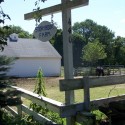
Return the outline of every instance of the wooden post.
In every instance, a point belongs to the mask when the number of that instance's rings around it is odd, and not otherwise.
[[[72,48],[71,33],[71,9],[69,8],[67,9],[63,9],[62,12],[63,32],[63,45],[64,61],[64,71],[65,79],[73,79],[73,55]],[[73,91],[71,92],[70,90],[68,93],[67,91],[65,102],[66,100],[66,104],[69,104],[74,102],[74,96]],[[68,0],[62,0],[63,6],[65,6],[66,1],[70,1]]]
[[[85,103],[84,107],[85,105],[85,110],[88,111],[90,111],[90,92],[89,83],[90,85],[89,81],[89,77],[86,77],[84,80],[84,105]]]
[[[19,105],[17,105],[17,108],[18,116],[20,116],[21,118],[22,114],[22,108],[21,104]],[[21,93],[20,95],[19,93],[18,98],[20,98],[21,101]]]
[[[64,5],[65,6],[67,1],[71,1],[69,0],[62,0],[63,7],[62,12],[62,16],[63,32],[63,45],[64,61],[64,71],[65,79],[73,79],[73,55],[72,48],[71,33],[71,9],[69,8],[64,9]],[[65,91],[65,102],[66,104],[70,104],[74,103],[74,92],[73,90],[71,91]],[[75,121],[74,117],[70,117],[72,118],[67,118],[67,125],[75,125]]]
[[[63,44],[64,60],[64,71],[65,79],[73,79],[73,56],[72,49],[71,32],[71,10],[72,8],[76,8],[82,6],[88,5],[88,1],[90,0],[61,0],[61,4],[60,4],[50,7],[40,10],[39,9],[39,14],[41,14],[43,16],[48,15],[52,13],[56,13],[57,12],[62,11],[62,16],[63,32]],[[70,104],[74,103],[74,92],[73,90],[71,91],[66,91],[65,94],[65,100],[66,104]],[[37,13],[38,12],[34,12],[26,14],[24,16],[25,19],[33,19],[35,13]],[[67,119],[67,125],[75,125],[75,121],[74,117],[72,117]]]

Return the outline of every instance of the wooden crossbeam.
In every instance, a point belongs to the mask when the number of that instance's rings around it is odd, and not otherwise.
[[[42,125],[57,125],[57,124],[44,116],[28,108],[27,106],[23,105],[22,106],[22,111],[23,111],[33,117],[33,119],[34,119],[40,123],[42,123]]]
[[[60,116],[63,118],[72,116],[77,114],[78,112],[85,111],[85,102],[81,102],[83,103],[77,103],[68,105],[64,105],[60,106]],[[123,94],[124,95],[115,96],[106,98],[102,98],[90,101],[91,109],[91,111],[96,110],[97,110],[99,106],[104,106],[108,104],[113,101],[119,101],[117,100],[121,101],[119,100],[125,100],[125,95]]]
[[[57,13],[63,10],[62,9],[62,8],[66,8],[64,9],[69,8],[74,9],[75,8],[88,5],[88,1],[90,0],[75,0],[71,1],[67,1],[67,3],[65,5],[61,4],[60,4],[46,8],[42,9],[38,11],[35,11],[30,13],[24,14],[24,19],[26,20],[30,20],[34,18],[34,14],[35,16],[37,12],[42,16],[51,15],[49,14],[54,13],[52,14]]]
[[[88,5],[89,0],[61,0],[61,4],[60,4],[43,9],[34,12],[28,13],[24,15],[24,19],[27,20],[33,19],[38,15],[39,17],[48,15],[53,14],[58,12],[62,12],[62,18],[63,34],[63,44],[64,60],[64,71],[65,79],[72,79],[73,77],[73,60],[72,49],[71,32],[71,24],[72,26],[71,19],[71,9],[77,8],[83,6]],[[70,91],[66,91],[65,94],[65,102],[67,105],[70,104],[74,103],[74,91],[72,90]],[[71,116],[72,117],[67,118],[66,121],[67,125],[75,125],[75,118]],[[58,113],[59,111],[59,107],[56,107],[50,104],[47,105],[51,105],[48,107],[54,108]]]
[[[116,75],[118,76],[113,75],[115,76],[111,76],[95,77],[88,77],[89,81],[89,86],[90,88],[99,87],[106,86],[110,85],[123,84],[125,83],[125,75]],[[60,91],[66,91],[80,89],[84,89],[84,84],[85,84],[87,83],[86,78],[80,78],[76,79],[72,79],[64,80],[60,80]]]
[[[60,111],[59,107],[63,105],[63,103],[56,101],[52,99],[46,98],[48,97],[40,96],[39,95],[27,90],[14,86],[12,86],[10,87],[17,89],[20,93],[21,91],[21,96],[27,99],[32,100],[33,103],[36,103],[37,101],[37,104],[43,107],[46,107],[46,103],[47,105],[47,106],[48,109],[58,113],[60,113]]]

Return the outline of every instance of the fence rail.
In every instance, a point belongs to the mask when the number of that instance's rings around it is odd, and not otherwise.
[[[60,91],[66,91],[80,89],[84,89],[84,86],[87,84],[89,84],[89,88],[99,87],[104,86],[111,85],[120,84],[124,84],[125,82],[125,75],[114,75],[116,76],[112,75],[114,76],[99,76],[101,77],[95,76],[88,76],[83,78],[73,79],[64,80],[60,80]]]
[[[39,96],[39,95],[24,89],[16,87],[17,86],[10,86],[20,92],[20,98],[22,97],[27,99],[45,108],[47,107],[49,110],[57,113],[60,114],[61,109],[60,109],[63,105],[63,103],[59,102],[43,96]],[[33,116],[34,120],[35,120],[41,123],[47,125],[45,124],[49,125],[50,123],[50,125],[57,124],[47,118],[30,109],[26,105],[22,104],[21,105],[17,105],[17,110],[12,108],[8,106],[5,107],[6,110],[10,112],[12,112],[10,113],[14,116],[22,116],[22,112],[26,112],[25,113],[30,115]]]
[[[61,118],[66,118],[70,116],[75,116],[75,120],[78,122],[80,122],[84,117],[82,116],[87,115],[88,117],[88,112],[89,114],[92,109],[94,110],[98,108],[98,106],[103,105],[112,101],[119,100],[123,100],[125,99],[125,95],[123,95],[107,98],[98,99],[90,101],[90,88],[97,87],[112,85],[120,84],[124,84],[125,82],[125,75],[116,76],[114,75],[112,76],[94,77],[87,77],[75,79],[72,79],[60,80],[60,91],[67,91],[79,89],[83,89],[84,91],[84,95],[83,102],[81,103],[76,103],[67,105],[57,101],[51,99],[46,97],[40,96],[39,95],[24,89],[13,86],[11,86],[12,88],[17,89],[20,93],[20,98],[23,97],[30,100],[34,103],[36,103],[41,106],[46,107],[46,105],[48,109],[59,114]],[[13,109],[7,106],[6,109],[10,111],[14,115],[22,115],[22,112],[24,112],[28,114],[33,116],[36,121],[42,122],[43,125],[47,123],[53,125],[51,124],[56,124],[56,123],[33,111],[23,104],[17,106],[17,112]],[[83,117],[80,117],[81,116]]]
[[[125,69],[124,65],[104,65],[102,66],[104,73],[104,75],[120,75],[123,74],[121,75],[125,74]],[[91,75],[95,76],[96,74],[96,68],[98,67],[77,67],[79,68],[74,68],[74,76],[78,76]]]

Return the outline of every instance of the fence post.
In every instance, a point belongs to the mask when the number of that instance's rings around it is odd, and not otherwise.
[[[19,105],[17,105],[17,110],[18,116],[20,116],[21,118],[22,114],[22,108],[21,104]],[[19,94],[18,97],[21,101],[21,94]]]
[[[121,76],[121,72],[122,68],[120,66],[119,68],[119,73]]]
[[[90,111],[90,95],[89,82],[89,77],[88,76],[84,78],[84,105],[85,103],[84,107],[85,105],[85,110],[88,111]]]

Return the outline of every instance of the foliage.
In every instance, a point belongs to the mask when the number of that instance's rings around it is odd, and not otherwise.
[[[17,97],[18,94],[16,92],[17,92],[17,91],[9,89],[7,91],[7,88],[5,84],[7,84],[11,82],[7,79],[6,74],[7,70],[8,71],[10,67],[9,67],[12,62],[14,62],[15,58],[12,58],[4,56],[0,56],[0,107],[3,107],[9,105],[16,105],[18,104],[16,103],[21,104],[21,100]],[[4,46],[7,45],[7,37],[8,37],[6,33],[5,34],[5,30],[7,31],[9,31],[7,30],[11,28],[8,26],[4,26],[5,20],[7,19],[11,20],[8,14],[5,14],[1,6],[0,7],[0,24],[3,24],[3,26],[0,26],[0,50],[4,51],[2,50],[4,50]],[[4,2],[4,0],[1,0],[0,3],[1,5],[1,2]],[[15,97],[15,92],[16,94],[16,95]],[[13,98],[14,97],[16,98]]]
[[[3,50],[5,45],[7,45],[7,41],[6,43],[7,39],[7,37],[3,30],[6,29],[7,30],[10,28],[8,26],[4,26],[5,20],[7,19],[11,20],[10,19],[9,15],[4,13],[4,11],[3,11],[1,6],[0,7],[0,25],[2,22],[3,26],[4,27],[0,27],[0,50],[4,51]],[[0,4],[2,3],[1,2],[4,2],[2,1],[4,0],[0,1]]]
[[[82,36],[85,42],[88,43],[88,42],[93,40],[94,38],[95,40],[96,35],[95,37],[95,32],[93,32],[97,30],[97,24],[93,21],[88,19],[86,20],[85,21],[80,23],[76,22],[73,27],[73,32],[77,33]]]
[[[14,117],[9,113],[2,109],[1,111],[0,109],[0,125],[41,125],[41,124],[35,121],[29,121],[28,115],[27,117],[26,115],[22,117]]]
[[[6,75],[7,71],[11,68],[10,67],[14,62],[17,58],[13,57],[1,56],[0,57],[0,79],[3,79],[4,76],[6,79]]]
[[[113,53],[112,52],[112,43],[114,39],[114,33],[109,29],[105,26],[98,25],[98,24],[93,21],[89,19],[87,19],[84,21],[79,23],[77,22],[75,23],[72,29],[73,29],[73,33],[76,33],[83,37],[84,46],[83,44],[82,48],[83,47],[89,42],[93,42],[96,39],[98,39],[100,43],[103,43],[101,44],[105,45],[105,51],[107,54],[107,59],[106,57],[104,62],[107,63],[109,63]],[[79,57],[80,59],[80,56]]]
[[[45,81],[43,75],[43,73],[41,69],[39,69],[37,75],[37,83],[34,90],[34,93],[36,93],[40,95],[42,95],[46,97],[47,95],[45,89]]]
[[[58,52],[62,57],[62,61],[61,59],[62,63],[61,61],[62,65],[64,64],[63,59],[63,45],[62,32],[63,34],[62,29],[57,29],[57,31],[55,35],[50,41],[50,42],[53,46]]]
[[[34,18],[36,22],[36,27],[38,24],[38,22],[39,24],[42,19],[42,17],[41,13],[39,13],[40,7],[39,3],[40,4],[42,1],[43,3],[48,0],[36,0],[35,3],[35,7],[37,8],[33,9],[34,13],[35,11]]]
[[[8,87],[6,86],[9,84],[11,84],[11,81],[10,81],[8,76],[6,76],[7,71],[10,69],[10,65],[13,64],[16,58],[8,57],[4,56],[0,56],[0,106],[3,107],[8,105],[11,106],[9,105],[14,105],[21,104],[21,100],[17,97],[18,93],[16,90],[11,89]]]
[[[109,29],[105,26],[98,25],[98,24],[93,21],[89,19],[84,20],[86,21],[80,22],[81,23],[76,22],[73,27],[73,32],[77,33],[82,36],[85,42],[87,43],[92,41],[96,39],[100,39],[99,40],[102,44],[107,45],[111,43],[114,37],[114,33]]]
[[[30,109],[31,108],[38,113],[39,113],[53,121],[57,123],[62,124],[63,120],[60,118],[58,114],[48,110],[47,107],[47,104],[45,104],[46,106],[45,108],[36,104],[37,103],[31,103],[30,105]],[[46,98],[47,95],[45,87],[45,81],[43,75],[43,73],[41,69],[39,69],[37,75],[37,83],[35,87],[34,92],[38,94],[39,95],[45,96]]]
[[[124,40],[124,38],[114,38],[114,33],[109,29],[105,26],[103,26],[99,25],[92,20],[88,19],[79,23],[77,21],[72,28],[73,32],[72,36],[73,50],[73,61],[74,67],[84,66],[81,58],[82,54],[82,50],[84,46],[88,44],[88,42],[92,42],[97,39],[98,39],[101,44],[105,45],[105,47],[104,49],[107,55],[107,57],[101,61],[102,65],[105,64],[115,64],[117,62],[119,64],[124,64],[125,62],[124,57],[123,59],[124,51],[124,44],[122,44]],[[51,42],[55,49],[59,52],[62,57],[62,66],[63,64],[63,47],[62,34],[62,30],[58,29],[57,33],[53,38],[51,41]],[[115,47],[115,44],[118,39],[121,43],[119,47],[118,52],[116,46],[118,47],[118,45],[117,43]],[[115,54],[114,55],[114,50],[117,53]],[[117,58],[116,56],[117,54]]]
[[[73,47],[73,61],[74,67],[78,67],[81,66],[82,62],[83,62],[81,58],[80,58],[82,55],[82,50],[84,45],[85,47],[86,43],[81,35],[77,33],[73,33],[72,37]]]
[[[15,89],[11,89],[11,88],[5,85],[4,87],[4,84],[2,84],[1,86],[0,84],[1,89],[0,90],[0,107],[11,106],[19,105],[23,103],[22,102],[20,98],[19,99],[18,94],[20,94],[20,92]]]
[[[3,3],[4,1],[5,0],[0,0],[0,5],[2,1]]]
[[[113,52],[112,57],[112,62],[115,62],[112,64],[125,64],[125,58],[124,60],[125,50],[125,38],[119,36],[115,38],[112,44],[113,48],[112,49]]]
[[[7,45],[7,41],[6,43],[7,39],[4,35],[4,31],[3,33],[2,28],[0,28],[0,50],[4,51],[2,50],[4,50],[4,46]]]
[[[48,0],[37,0],[36,2],[35,0],[35,5],[38,5],[40,3],[38,2],[43,2],[43,3]]]
[[[11,19],[8,14],[5,14],[1,6],[0,7],[0,24],[3,24],[3,26],[0,26],[0,50],[4,51],[2,50],[4,50],[4,46],[7,45],[7,37],[11,34],[13,33],[15,27],[16,31],[18,31],[19,35],[19,37],[24,38],[30,37],[31,39],[31,35],[27,32],[23,30],[19,27],[5,26],[4,25],[6,19],[12,20]],[[1,0],[0,3],[1,5],[1,2],[4,2],[4,0]]]
[[[32,38],[32,35],[28,33],[30,32],[25,31],[19,26],[9,25],[9,27],[8,25],[9,29],[4,29],[3,32],[4,30],[4,35],[5,33],[7,37],[8,36],[13,33],[14,33],[18,34],[19,38]]]
[[[92,62],[95,64],[95,62],[96,64],[98,60],[106,58],[107,54],[106,56],[105,49],[104,51],[105,46],[101,44],[98,40],[94,40],[93,42],[88,42],[88,43],[85,47],[84,45],[83,52],[83,56],[82,57],[83,61]]]

